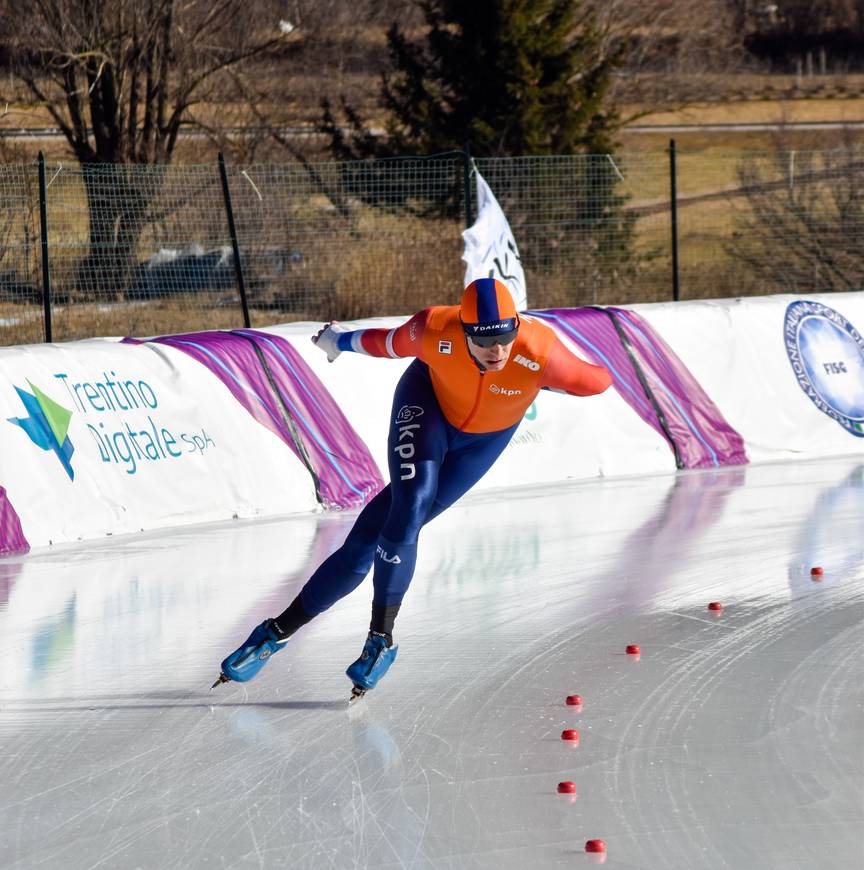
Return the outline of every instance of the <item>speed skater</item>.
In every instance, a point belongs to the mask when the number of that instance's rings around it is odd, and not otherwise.
[[[510,441],[524,415],[542,388],[581,397],[600,394],[612,383],[607,368],[590,364],[571,353],[548,324],[526,314],[518,314],[508,289],[492,277],[473,280],[464,291],[460,305],[427,307],[398,328],[347,329],[332,321],[311,338],[332,363],[345,350],[379,357],[414,358],[398,382],[394,395],[388,439],[389,483],[364,507],[343,544],[320,565],[284,612],[259,624],[244,644],[224,660],[215,686],[230,680],[243,682],[251,680],[296,631],[356,588],[373,569],[373,596],[371,622],[362,653],[345,671],[353,685],[352,700],[376,686],[395,660],[398,647],[392,642],[395,620],[414,573],[420,529],[468,492],[486,473]]]

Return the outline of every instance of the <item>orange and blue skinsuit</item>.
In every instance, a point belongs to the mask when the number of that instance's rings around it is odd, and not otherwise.
[[[388,442],[390,482],[362,511],[343,545],[318,568],[297,597],[308,619],[325,610],[356,587],[374,566],[373,630],[389,634],[399,606],[411,580],[416,559],[418,534],[423,525],[450,506],[483,476],[504,449],[541,388],[587,397],[605,391],[612,381],[606,368],[589,364],[571,353],[548,325],[523,313],[518,319],[518,334],[506,364],[500,372],[484,371],[469,352],[458,305],[427,308],[397,328],[340,332],[334,342],[339,352],[348,350],[381,357],[416,357],[401,378],[395,391]]]

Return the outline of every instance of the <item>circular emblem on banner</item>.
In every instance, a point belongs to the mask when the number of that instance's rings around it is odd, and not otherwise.
[[[853,435],[864,438],[864,338],[846,318],[835,310],[819,302],[800,300],[787,306],[784,324],[785,347],[796,378],[803,391],[822,412],[834,419]]]

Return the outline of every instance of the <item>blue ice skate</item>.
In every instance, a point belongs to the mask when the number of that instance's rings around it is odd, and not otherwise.
[[[255,628],[247,640],[236,650],[223,660],[219,677],[210,689],[230,680],[245,682],[254,678],[272,655],[284,648],[288,638],[281,638],[273,626],[274,620],[268,619]]]
[[[345,670],[347,675],[354,685],[349,702],[361,697],[369,690],[375,688],[379,680],[385,675],[396,658],[398,646],[387,646],[387,640],[384,634],[369,631],[361,656]]]

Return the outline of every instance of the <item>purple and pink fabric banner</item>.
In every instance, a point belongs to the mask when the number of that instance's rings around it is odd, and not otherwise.
[[[230,332],[213,331],[160,337],[149,340],[173,347],[193,357],[218,377],[254,419],[280,437],[308,467],[314,480],[319,501],[327,509],[362,506],[384,486],[376,462],[328,391],[290,343],[281,337],[253,330],[235,330]]]
[[[24,535],[18,514],[8,499],[7,493],[4,487],[0,485],[0,556],[29,553],[30,546]]]
[[[687,368],[657,333],[633,311],[617,308],[582,308],[578,309],[553,309],[529,312],[554,324],[595,362],[606,366],[612,375],[614,386],[625,401],[650,425],[669,442],[680,468],[699,468],[748,463],[742,436],[732,428]]]

